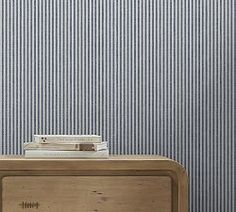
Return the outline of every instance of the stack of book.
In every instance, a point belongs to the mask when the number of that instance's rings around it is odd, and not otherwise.
[[[34,141],[25,143],[24,146],[25,157],[30,158],[108,158],[109,154],[107,142],[103,142],[101,136],[97,135],[34,135]]]

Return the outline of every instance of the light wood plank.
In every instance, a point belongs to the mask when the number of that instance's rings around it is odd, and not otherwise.
[[[40,212],[58,212],[75,211],[88,212],[92,211],[111,212],[145,212],[149,211],[172,212],[172,201],[171,178],[164,176],[20,176],[18,177],[4,177],[2,183],[2,188],[3,212],[22,212],[26,211],[23,203],[35,203],[30,205],[32,206],[31,211],[37,207],[37,202],[39,205],[37,211]],[[29,207],[27,211],[30,211]]]

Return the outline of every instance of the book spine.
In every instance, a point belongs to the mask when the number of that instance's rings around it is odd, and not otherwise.
[[[102,138],[100,137],[83,137],[71,137],[73,136],[68,137],[64,137],[60,136],[56,137],[55,135],[55,137],[49,136],[51,137],[43,136],[35,136],[34,139],[35,142],[40,143],[60,143],[64,142],[69,143],[80,143],[84,142],[93,143],[98,143],[102,142]]]
[[[50,150],[50,151],[54,150],[58,150],[79,151],[95,151],[94,148],[94,144],[85,144],[85,146],[84,148],[82,144],[75,144],[55,143],[56,144],[50,143],[32,143],[24,146],[24,150]]]
[[[80,143],[76,144],[60,143],[39,143],[34,142],[30,143],[24,144],[24,150],[63,150],[86,151],[93,151],[106,150],[107,148],[107,142],[95,143]]]
[[[108,158],[109,154],[108,150],[100,151],[96,152],[98,151],[57,151],[33,150],[26,150],[25,153],[25,157],[30,158]]]

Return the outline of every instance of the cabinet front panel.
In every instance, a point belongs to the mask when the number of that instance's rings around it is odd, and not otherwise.
[[[71,212],[75,211],[86,212],[145,212],[151,211],[164,212],[172,212],[172,182],[170,177],[164,176],[9,176],[2,179],[2,212],[22,212],[26,211],[49,212]]]

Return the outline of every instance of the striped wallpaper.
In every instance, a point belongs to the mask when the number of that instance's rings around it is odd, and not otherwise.
[[[31,140],[33,134],[100,134],[109,141],[111,154],[161,154],[181,162],[188,171],[190,187],[189,207],[191,212],[236,212],[235,179],[235,99],[235,70],[235,33],[235,0],[0,0],[0,129],[1,143],[0,150],[2,154],[22,154],[22,142]]]

